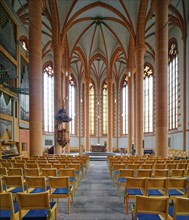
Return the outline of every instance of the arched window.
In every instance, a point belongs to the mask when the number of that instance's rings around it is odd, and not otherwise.
[[[122,89],[122,134],[128,134],[128,80],[127,76],[126,76],[123,82]]]
[[[143,103],[143,108],[144,126],[144,132],[149,133],[149,132],[153,132],[153,70],[150,64],[145,64],[144,69],[143,87],[143,96],[144,94]]]
[[[169,123],[169,129],[176,129],[178,126],[177,122],[178,122],[178,99],[178,58],[178,53],[177,44],[176,42],[172,42],[170,45],[169,50],[169,56],[168,75],[168,97],[168,101]]]
[[[72,119],[73,120],[69,123],[70,129],[70,134],[74,135],[75,133],[75,81],[74,81],[72,76],[70,74],[69,78],[70,76],[69,81],[69,115]]]
[[[43,84],[44,92],[43,90],[44,102],[44,131],[47,132],[54,132],[54,73],[53,69],[51,65],[48,65],[44,68],[43,73]]]
[[[94,84],[92,83],[90,83],[89,88],[89,103],[90,119],[90,135],[94,135],[95,133],[95,93]]]
[[[103,123],[102,121],[103,125],[102,134],[105,135],[107,135],[108,123],[108,88],[106,83],[104,83],[103,86],[103,93],[102,100],[103,106],[102,104],[103,110]]]

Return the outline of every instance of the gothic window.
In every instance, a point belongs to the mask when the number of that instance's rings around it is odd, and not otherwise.
[[[69,115],[72,119],[73,120],[69,123],[70,129],[70,134],[75,135],[75,107],[76,109],[75,102],[76,95],[75,92],[75,81],[74,81],[72,76],[70,74],[69,78],[70,76],[69,81]]]
[[[108,88],[106,83],[104,83],[103,86],[103,92],[102,101],[103,105],[102,103],[103,112],[102,110],[103,116],[103,118],[102,125],[103,123],[102,132],[103,135],[107,135],[108,123]]]
[[[90,119],[90,135],[94,135],[95,133],[95,93],[94,84],[92,83],[90,83],[89,88],[89,103]]]
[[[126,135],[127,133],[128,135],[128,79],[126,76],[123,82],[122,89],[122,134]]]
[[[153,70],[150,64],[145,64],[144,69],[143,87],[143,109],[144,127],[144,132],[146,133],[153,132]]]
[[[176,42],[172,42],[169,48],[169,55],[168,74],[168,102],[169,124],[169,129],[176,129],[178,126],[177,121],[178,123],[178,53],[177,44]]]
[[[50,64],[46,66],[43,71],[43,77],[44,99],[44,131],[47,132],[54,132],[54,72],[52,67]]]

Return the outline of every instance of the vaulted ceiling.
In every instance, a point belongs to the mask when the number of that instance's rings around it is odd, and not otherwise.
[[[42,44],[43,58],[50,55],[52,44],[57,44],[64,47],[64,53],[63,60],[66,56],[66,65],[69,66],[77,81],[83,79],[87,72],[92,79],[98,84],[107,77],[113,77],[118,82],[125,73],[128,66],[128,58],[129,54],[133,54],[134,47],[144,43],[147,49],[145,55],[148,59],[153,61],[155,58],[155,0],[103,0],[99,1],[95,0],[43,0],[45,6],[43,12],[42,17],[43,31]],[[185,11],[189,4],[189,0],[172,0],[169,7],[169,26],[170,30],[174,26],[180,27],[181,32],[185,32],[183,25],[186,21],[188,16]],[[28,0],[9,0],[24,25],[28,28]]]

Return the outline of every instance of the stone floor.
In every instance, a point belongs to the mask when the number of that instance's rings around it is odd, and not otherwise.
[[[58,207],[58,220],[118,220],[131,220],[131,215],[125,215],[124,209],[123,196],[119,197],[118,198],[116,185],[111,180],[107,166],[107,161],[91,161],[90,166],[88,171],[77,190],[76,194],[74,198],[74,203],[71,204],[71,213],[69,216],[67,213],[67,200],[60,200]]]

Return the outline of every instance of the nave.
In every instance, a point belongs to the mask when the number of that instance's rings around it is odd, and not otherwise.
[[[58,205],[58,220],[66,219],[67,220],[131,220],[131,214],[126,215],[123,200],[123,196],[118,197],[117,191],[117,187],[112,181],[108,169],[107,161],[91,161],[88,171],[78,187],[76,194],[74,198],[74,202],[71,206],[71,211],[70,215],[67,214],[66,201],[61,201]]]

